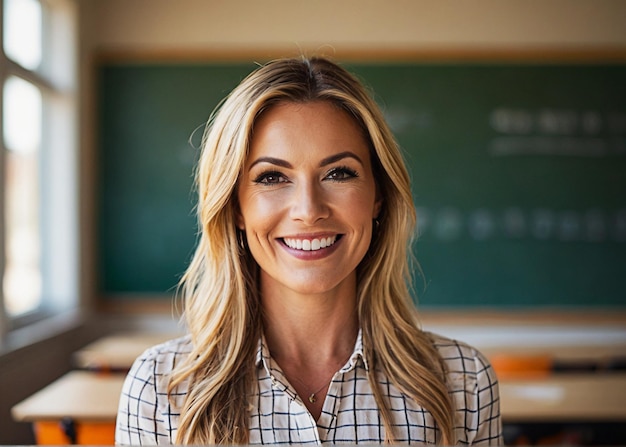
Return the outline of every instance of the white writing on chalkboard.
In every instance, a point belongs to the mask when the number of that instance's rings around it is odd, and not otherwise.
[[[533,110],[505,107],[501,107],[492,111],[488,117],[489,126],[498,134],[490,143],[489,151],[493,156],[536,155],[580,156],[593,157],[626,154],[626,113],[622,112],[602,113],[594,110],[546,109]]]
[[[612,154],[624,153],[624,142],[614,141],[609,142],[599,138],[550,137],[499,137],[492,139],[489,150],[492,155],[499,156],[524,155],[554,155],[569,156],[600,157]]]
[[[591,243],[612,242],[626,242],[626,209],[609,212],[599,209],[591,209],[583,211],[565,210],[554,210],[542,208],[525,210],[517,206],[495,211],[483,207],[465,213],[454,207],[444,207],[437,209],[417,207],[419,237],[431,237],[444,241],[453,241],[468,237],[476,241],[485,241],[497,238],[515,239],[528,238],[545,241],[550,240],[566,242],[582,241]]]

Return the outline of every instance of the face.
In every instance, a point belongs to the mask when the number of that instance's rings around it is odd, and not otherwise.
[[[335,291],[350,284],[355,284],[357,266],[366,254],[371,240],[373,219],[377,217],[380,207],[367,143],[353,119],[345,112],[326,102],[312,102],[304,104],[281,103],[264,112],[255,125],[250,150],[238,188],[239,211],[237,225],[245,232],[251,253],[260,267],[263,290],[288,290],[302,294],[317,294]]]

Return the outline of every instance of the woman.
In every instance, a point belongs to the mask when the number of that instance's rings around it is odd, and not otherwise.
[[[277,60],[259,68],[237,86],[209,121],[198,168],[200,242],[181,285],[189,336],[149,349],[135,362],[124,385],[117,422],[117,444],[186,444],[361,443],[502,444],[497,381],[488,361],[472,347],[421,331],[409,291],[410,273],[407,258],[416,220],[409,179],[399,150],[377,106],[354,76],[325,58]]]

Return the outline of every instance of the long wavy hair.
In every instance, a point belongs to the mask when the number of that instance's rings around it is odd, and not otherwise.
[[[358,79],[341,67],[325,58],[298,58],[272,61],[254,71],[237,86],[211,116],[204,135],[196,179],[199,196],[197,208],[200,233],[197,249],[179,287],[179,292],[184,302],[184,314],[193,342],[193,351],[172,373],[169,389],[171,393],[185,381],[189,388],[181,411],[176,442],[182,444],[246,444],[249,439],[249,398],[255,378],[255,355],[262,329],[257,265],[248,250],[238,239],[236,223],[236,189],[248,152],[255,122],[263,111],[280,102],[328,101],[346,111],[362,130],[369,144],[375,178],[383,203],[368,252],[358,267],[357,303],[365,356],[370,366],[369,381],[384,424],[386,441],[394,442],[393,422],[387,401],[376,377],[379,370],[406,395],[413,399],[431,413],[440,431],[439,443],[454,444],[454,410],[446,385],[446,373],[441,359],[430,338],[420,330],[417,313],[411,297],[410,247],[415,233],[416,216],[410,188],[410,180],[400,151],[377,105]]]

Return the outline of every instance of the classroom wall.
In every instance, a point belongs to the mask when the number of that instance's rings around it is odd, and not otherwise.
[[[554,0],[538,1],[514,0],[503,2],[498,0],[454,1],[424,0],[353,0],[335,1],[273,0],[260,2],[244,0],[185,0],[173,2],[166,0],[91,0],[86,3],[93,21],[90,31],[97,47],[128,50],[205,50],[209,48],[259,50],[283,49],[296,50],[300,47],[311,51],[323,45],[335,46],[338,51],[355,50],[420,50],[433,51],[447,49],[540,49],[550,48],[585,49],[626,45],[626,29],[623,25],[623,18],[626,14],[626,5],[621,0]]]

